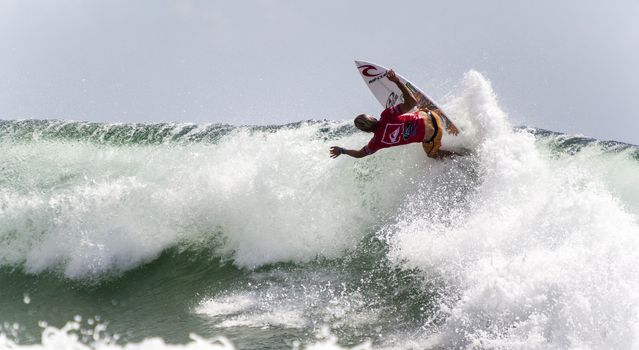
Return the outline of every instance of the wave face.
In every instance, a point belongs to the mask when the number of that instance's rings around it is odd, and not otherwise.
[[[473,155],[444,163],[425,158],[418,145],[388,149],[361,160],[328,158],[328,147],[337,144],[356,149],[367,142],[367,135],[355,131],[348,122],[301,122],[284,126],[236,127],[226,125],[110,124],[48,120],[0,121],[0,269],[6,282],[32,278],[63,286],[74,285],[90,294],[136,278],[151,278],[137,272],[145,268],[160,281],[178,279],[195,283],[205,277],[210,285],[230,280],[230,286],[212,292],[203,287],[201,295],[184,312],[203,318],[217,330],[267,327],[314,330],[320,324],[355,324],[338,335],[354,344],[369,338],[378,347],[509,348],[635,348],[639,325],[639,186],[639,147],[560,134],[533,128],[512,128],[488,81],[476,72],[468,72],[461,87],[443,103],[463,130],[462,136],[444,141],[445,145],[471,148]],[[212,258],[233,267],[203,274]],[[172,289],[158,282],[156,293],[172,293]],[[179,273],[168,269],[171,265],[182,266]]]

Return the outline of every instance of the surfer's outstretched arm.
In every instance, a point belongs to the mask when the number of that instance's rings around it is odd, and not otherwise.
[[[331,158],[336,158],[342,154],[345,154],[355,158],[361,158],[367,156],[366,152],[362,149],[358,150],[351,150],[343,148],[336,146],[334,146],[330,148],[330,154]]]
[[[405,84],[402,83],[396,75],[392,69],[387,72],[387,78],[392,82],[396,84],[401,91],[403,95],[403,102],[400,106],[400,113],[407,113],[416,106],[417,100],[411,91],[407,88]]]

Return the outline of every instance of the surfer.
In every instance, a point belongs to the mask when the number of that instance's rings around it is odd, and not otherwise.
[[[334,146],[330,148],[330,158],[336,158],[342,154],[346,154],[352,157],[361,158],[372,154],[380,149],[412,143],[421,142],[424,150],[428,157],[438,159],[458,155],[457,153],[440,149],[443,130],[440,116],[436,111],[424,106],[414,112],[410,112],[417,104],[417,100],[414,94],[399,79],[393,70],[388,70],[387,79],[396,84],[403,94],[403,103],[385,109],[381,114],[379,120],[369,115],[363,114],[357,116],[354,121],[355,126],[362,131],[375,133],[368,144],[359,150],[350,149]]]

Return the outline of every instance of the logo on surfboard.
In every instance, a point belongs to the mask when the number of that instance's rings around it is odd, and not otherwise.
[[[400,97],[399,95],[394,92],[391,91],[391,92],[387,100],[385,107],[387,108],[395,106]]]
[[[363,65],[358,67],[359,69],[363,69],[362,72],[363,75],[369,77],[376,77],[382,74],[382,72],[376,73],[371,72],[372,69],[374,71],[378,69],[375,66],[371,65]]]

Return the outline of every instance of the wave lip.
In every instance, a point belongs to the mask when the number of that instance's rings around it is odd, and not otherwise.
[[[69,141],[92,142],[103,144],[118,145],[134,144],[149,145],[176,142],[182,143],[201,142],[216,143],[219,139],[233,131],[236,127],[223,124],[184,124],[174,123],[140,124],[88,122],[59,120],[45,120],[27,119],[11,121],[0,120],[0,140],[13,142],[54,141]]]

